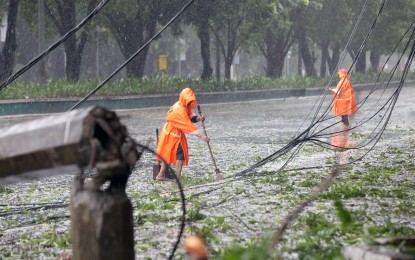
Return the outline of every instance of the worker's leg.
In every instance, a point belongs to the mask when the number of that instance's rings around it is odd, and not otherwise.
[[[167,178],[165,176],[165,172],[167,168],[167,163],[166,163],[163,161],[161,165],[160,170],[157,176],[156,175],[156,180],[159,180]]]
[[[181,176],[181,173],[184,160],[184,153],[181,145],[179,145],[176,154],[176,176],[179,177]]]
[[[176,176],[179,177],[181,176],[181,173],[183,164],[183,160],[177,160],[176,163]]]
[[[346,115],[342,115],[341,119],[342,117],[342,122],[345,126],[349,126],[348,116]]]

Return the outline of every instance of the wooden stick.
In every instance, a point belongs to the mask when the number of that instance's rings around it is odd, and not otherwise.
[[[210,153],[211,159],[215,168],[215,170],[217,178],[222,179],[223,179],[223,177],[220,172],[220,171],[217,166],[214,157],[212,150],[210,146],[210,142],[208,140],[207,142],[208,148]],[[205,136],[207,136],[206,128],[205,127],[203,119],[202,121],[201,121]],[[198,105],[197,107],[200,117],[203,117],[200,106]]]
[[[156,149],[157,151],[159,140],[159,131],[157,127],[156,129],[156,147],[157,145]],[[161,161],[157,160],[157,165],[160,166],[160,162]]]

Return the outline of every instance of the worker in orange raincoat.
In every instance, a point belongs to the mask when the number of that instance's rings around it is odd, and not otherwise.
[[[335,89],[328,89],[334,96],[333,107],[332,111],[336,117],[341,116],[343,124],[346,126],[349,126],[348,116],[356,112],[357,112],[357,107],[353,89],[349,79],[348,71],[345,69],[341,69],[338,73],[340,80],[337,85]]]
[[[188,146],[185,134],[191,134],[196,136],[206,142],[210,140],[208,137],[200,133],[198,129],[193,123],[199,122],[205,119],[203,117],[193,114],[192,109],[197,108],[197,101],[194,92],[189,88],[184,88],[180,94],[179,99],[168,111],[166,115],[166,122],[159,136],[159,140],[157,148],[157,154],[156,159],[162,162],[159,173],[156,177],[156,180],[166,180],[165,172],[168,164],[175,164],[176,168],[176,174],[179,178],[181,174],[182,166],[187,166],[189,159]]]

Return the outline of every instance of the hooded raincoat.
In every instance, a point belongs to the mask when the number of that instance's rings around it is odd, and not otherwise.
[[[196,98],[194,92],[189,88],[185,88],[181,93],[177,102],[170,108],[166,115],[166,122],[159,136],[159,140],[157,148],[157,153],[162,157],[156,156],[156,160],[165,160],[168,164],[172,164],[176,163],[176,154],[179,144],[182,146],[184,157],[183,166],[188,165],[189,157],[187,140],[184,134],[189,134],[198,131],[198,128],[191,122],[192,112],[188,105],[191,101],[196,102]]]
[[[343,116],[350,115],[357,112],[357,107],[353,89],[349,79],[348,73],[346,69],[341,69],[338,74],[340,78],[340,80],[336,87],[335,91],[337,93],[334,98],[334,102],[332,110],[335,116]]]

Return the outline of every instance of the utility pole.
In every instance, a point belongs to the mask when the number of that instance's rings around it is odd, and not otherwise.
[[[44,0],[38,0],[38,53],[40,54],[43,50],[44,46],[45,32],[45,9]],[[38,64],[38,82],[41,83],[45,83],[46,81],[46,63],[44,59],[44,57]]]

